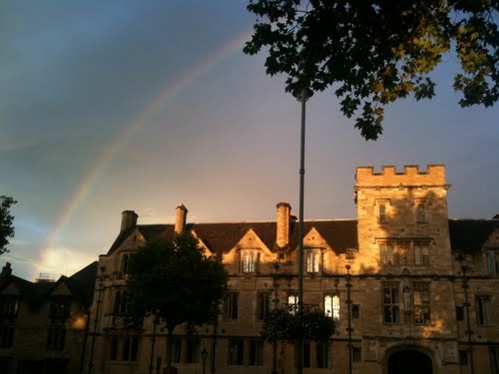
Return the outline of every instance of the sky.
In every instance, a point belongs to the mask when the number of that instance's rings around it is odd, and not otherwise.
[[[122,210],[134,210],[139,216],[139,224],[173,223],[176,205],[183,203],[189,210],[187,222],[275,221],[277,202],[290,202],[294,213],[298,213],[300,104],[284,90],[284,77],[265,75],[264,54],[249,56],[242,54],[243,44],[249,39],[255,17],[246,11],[244,0],[173,0],[165,1],[105,0],[68,1],[4,0],[0,4],[0,193],[14,197],[18,202],[13,208],[16,234],[9,247],[11,252],[0,257],[0,265],[11,261],[14,274],[32,280],[40,276],[70,275],[107,252],[119,232]],[[373,165],[379,171],[381,165],[421,165],[444,163],[447,167],[449,216],[455,218],[490,218],[499,212],[499,108],[459,108],[459,97],[452,89],[452,75],[457,67],[450,56],[433,74],[437,82],[437,97],[430,101],[403,100],[386,109],[383,135],[377,142],[365,142],[351,120],[344,118],[331,91],[313,96],[307,105],[305,196],[305,219],[356,218],[353,194],[356,166]]]

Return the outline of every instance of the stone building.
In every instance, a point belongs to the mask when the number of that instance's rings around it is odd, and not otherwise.
[[[83,366],[83,355],[88,333],[87,324],[97,267],[97,261],[69,277],[62,276],[56,281],[45,281],[31,282],[13,275],[10,263],[5,265],[0,276],[0,374],[80,374]]]
[[[305,222],[304,241],[304,305],[321,310],[336,321],[336,332],[327,343],[304,342],[304,373],[370,373],[374,374],[413,373],[499,373],[499,219],[483,220],[450,220],[447,211],[447,184],[444,165],[429,165],[424,173],[416,166],[406,166],[401,173],[392,166],[385,166],[378,174],[370,167],[357,167],[355,191],[357,220],[318,220]],[[139,225],[134,211],[123,211],[120,232],[107,254],[100,256],[93,305],[86,368],[95,374],[130,373],[160,373],[165,362],[165,332],[148,317],[140,330],[126,325],[126,281],[130,255],[150,239],[167,238],[186,230],[193,234],[208,254],[219,254],[229,274],[229,293],[221,306],[218,323],[198,329],[195,335],[187,336],[183,328],[176,329],[172,358],[180,373],[271,373],[273,366],[272,345],[258,338],[263,318],[273,308],[287,306],[291,312],[298,302],[297,293],[298,224],[288,203],[278,203],[276,222],[187,223],[187,209],[181,204],[176,210],[176,219],[173,224]],[[278,348],[276,362],[277,373],[291,373],[294,369],[294,348],[288,343],[281,343]]]

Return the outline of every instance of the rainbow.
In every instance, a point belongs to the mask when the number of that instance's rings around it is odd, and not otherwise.
[[[159,111],[167,102],[187,87],[199,77],[206,73],[211,68],[227,58],[235,52],[241,49],[245,41],[249,40],[252,30],[249,30],[237,36],[224,45],[214,53],[202,61],[191,70],[182,75],[174,82],[163,89],[160,94],[149,103],[134,118],[116,137],[112,142],[105,147],[100,156],[88,173],[82,179],[77,188],[73,191],[64,207],[60,213],[50,233],[45,241],[41,250],[53,248],[61,234],[65,229],[68,223],[85,200],[89,195],[100,176],[103,169],[115,156],[124,146],[134,134],[145,126],[153,115]]]

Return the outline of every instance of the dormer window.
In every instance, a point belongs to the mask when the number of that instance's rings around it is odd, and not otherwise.
[[[49,311],[51,319],[65,319],[69,317],[70,311],[71,302],[71,298],[67,296],[57,296],[52,299],[50,306],[50,311]]]
[[[243,273],[253,273],[258,272],[259,268],[260,258],[260,253],[259,253],[255,251],[243,251],[241,257],[241,269]]]
[[[122,260],[121,269],[123,274],[129,274],[130,270],[130,262],[132,254],[131,253],[127,253],[122,255]]]
[[[306,266],[307,272],[312,274],[319,273],[320,267],[320,260],[321,254],[319,250],[316,250],[312,249],[307,251],[306,258]]]
[[[3,317],[14,317],[18,315],[19,305],[19,297],[15,295],[4,295],[0,297],[0,316]]]

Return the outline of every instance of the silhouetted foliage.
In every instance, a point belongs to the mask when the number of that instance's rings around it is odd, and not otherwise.
[[[463,107],[478,104],[490,107],[499,99],[499,63],[498,0],[397,0],[356,1],[348,0],[337,1],[323,0],[249,0],[248,10],[258,16],[251,39],[244,48],[244,52],[251,55],[258,53],[263,48],[269,48],[265,66],[268,74],[284,73],[287,77],[285,90],[298,97],[305,88],[310,94],[332,87],[340,101],[342,113],[349,118],[355,115],[357,127],[365,139],[377,139],[383,130],[382,125],[385,105],[412,94],[417,100],[433,97],[435,84],[429,75],[441,61],[444,54],[460,62],[461,70],[454,76],[454,89],[461,92],[463,96],[459,103]]]
[[[221,262],[217,258],[207,257],[198,245],[198,240],[187,234],[177,235],[172,241],[149,242],[132,256],[130,264],[130,277],[128,283],[128,294],[129,300],[128,311],[132,318],[139,318],[148,315],[153,315],[161,323],[165,323],[168,334],[168,352],[170,352],[173,330],[181,324],[186,324],[186,328],[191,331],[196,326],[215,321],[218,315],[220,301],[227,291],[227,274]],[[167,365],[171,366],[171,357],[167,352]]]
[[[10,213],[11,206],[17,203],[12,197],[2,195],[0,198],[0,255],[6,252],[10,252],[7,246],[9,243],[9,238],[14,237],[15,231],[13,224],[14,216]]]
[[[263,323],[261,334],[262,338],[271,342],[280,340],[295,341],[300,335],[305,339],[319,341],[327,341],[335,331],[335,321],[331,318],[326,316],[323,312],[317,311],[305,311],[303,314],[302,328],[300,328],[299,314],[292,314],[283,309],[275,309],[268,314]]]

